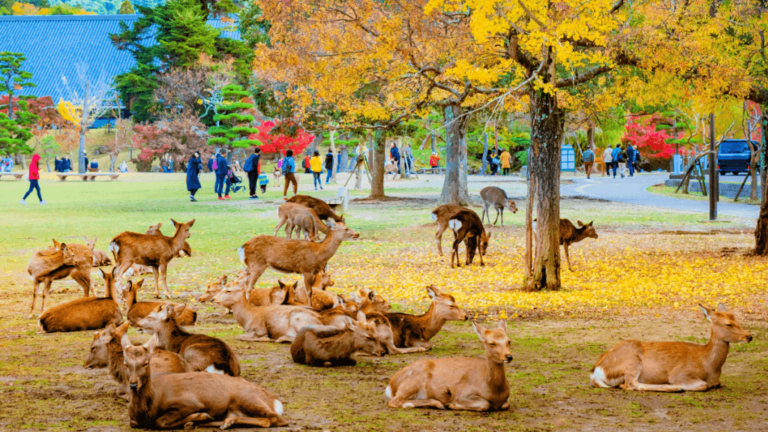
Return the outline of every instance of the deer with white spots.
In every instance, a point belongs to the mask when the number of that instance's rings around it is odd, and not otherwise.
[[[720,385],[721,370],[727,358],[730,343],[750,342],[753,338],[736,320],[735,316],[727,311],[723,304],[719,304],[716,311],[699,305],[706,319],[712,323],[711,336],[708,345],[701,345],[685,342],[643,342],[636,340],[624,340],[602,355],[597,362],[590,377],[590,381],[595,387],[604,388],[619,387],[625,390],[670,392],[687,391],[704,391]]]

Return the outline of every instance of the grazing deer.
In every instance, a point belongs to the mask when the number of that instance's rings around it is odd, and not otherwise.
[[[624,340],[602,355],[597,362],[590,377],[590,381],[595,387],[608,388],[617,386],[625,390],[672,392],[685,391],[704,391],[720,385],[719,380],[722,368],[727,358],[730,343],[750,342],[753,338],[736,320],[735,316],[727,311],[723,304],[719,304],[716,311],[699,305],[706,319],[712,323],[710,341],[706,346],[685,342],[643,342],[636,340]]]
[[[432,302],[427,312],[420,316],[388,312],[384,314],[390,322],[393,333],[395,346],[402,348],[408,348],[416,346],[424,347],[428,350],[432,348],[432,344],[427,342],[438,333],[446,321],[451,320],[467,321],[467,314],[457,305],[453,295],[442,293],[434,286],[428,286],[426,290]]]
[[[177,321],[184,311],[185,305],[178,307],[170,303],[166,303],[159,306],[143,319],[139,321],[138,326],[151,331],[158,337],[159,347],[178,354],[188,362],[192,370],[223,374],[234,376],[240,376],[240,366],[238,358],[234,351],[221,339],[201,334],[194,334],[188,333],[181,328]]]
[[[501,217],[501,226],[504,227],[503,217],[504,207],[508,208],[514,215],[518,210],[515,203],[512,199],[509,199],[505,191],[499,187],[489,186],[482,189],[480,193],[483,203],[483,210],[481,218],[483,222],[486,214],[490,225],[490,208],[494,208],[496,210],[497,216],[492,225],[496,225],[500,215]]]
[[[445,204],[439,206],[434,210],[432,212],[432,220],[437,221],[438,227],[437,231],[435,235],[439,255],[443,255],[441,247],[442,236],[444,232],[448,227],[449,220],[457,213],[466,207],[454,204]]]
[[[288,425],[281,417],[284,405],[270,392],[257,385],[242,378],[216,374],[193,372],[174,374],[154,374],[150,360],[158,344],[157,335],[153,336],[150,341],[141,346],[134,346],[125,334],[121,341],[131,395],[129,407],[130,426],[134,428],[157,429],[193,428],[194,426],[211,427],[215,426],[226,429],[236,424],[241,425],[267,427]]]
[[[330,222],[332,226],[329,235],[320,243],[286,239],[264,235],[254,237],[238,249],[238,253],[241,260],[246,266],[250,273],[247,287],[251,288],[268,267],[284,273],[297,273],[302,274],[304,281],[304,287],[312,287],[316,275],[323,270],[336,252],[342,241],[360,238],[358,234],[341,223]],[[307,297],[311,300],[311,292],[307,292]]]
[[[128,309],[127,316],[128,321],[134,326],[138,326],[139,321],[149,314],[159,306],[166,302],[138,302],[137,299],[139,290],[143,284],[144,280],[140,279],[135,285],[130,280],[124,293],[124,298]],[[197,313],[189,307],[185,307],[180,317],[178,317],[178,324],[182,326],[190,326],[196,323]]]
[[[512,361],[513,357],[510,350],[510,341],[506,334],[506,323],[501,321],[497,329],[487,329],[473,321],[475,331],[485,347],[485,359],[475,358],[446,358],[421,360],[413,363],[397,372],[390,381],[385,391],[385,395],[391,408],[405,408],[428,407],[442,409],[480,411],[507,410],[510,405],[508,401],[510,390],[505,373],[504,364]]]
[[[344,223],[344,218],[337,215],[331,205],[320,199],[307,195],[300,195],[295,195],[286,201],[289,203],[294,203],[302,205],[315,211],[316,214],[321,220],[326,221],[330,219],[337,223]],[[333,205],[334,209],[337,205]]]
[[[347,323],[344,327],[340,328],[329,326],[309,326],[301,329],[291,345],[291,355],[294,362],[311,366],[324,366],[328,364],[332,366],[353,366],[357,363],[351,356],[356,352],[360,351],[378,356],[383,355],[383,349],[377,340],[376,325],[372,323],[368,323],[365,314],[358,312],[357,319],[354,323]]]
[[[586,226],[581,221],[577,221],[579,228],[577,228],[567,219],[560,219],[560,244],[563,245],[566,258],[569,270],[573,271],[570,261],[568,250],[569,246],[586,238],[591,238],[598,239],[598,234],[593,226],[593,222],[589,222]]]
[[[484,266],[483,256],[487,253],[491,233],[486,233],[482,221],[472,209],[462,209],[450,218],[448,225],[453,230],[455,237],[452,247],[451,262],[451,268],[454,268],[454,256],[456,259],[456,264],[461,268],[459,253],[459,245],[464,240],[466,251],[466,265],[470,265],[474,257],[476,250],[479,257],[481,266]]]
[[[122,322],[122,315],[119,306],[116,301],[116,297],[113,274],[107,273],[100,269],[101,274],[105,282],[106,288],[106,297],[102,298],[88,297],[72,300],[55,306],[42,313],[39,320],[40,328],[45,332],[66,332],[101,329],[110,323],[118,325]]]
[[[183,248],[186,239],[191,236],[190,229],[193,225],[195,220],[184,223],[179,223],[171,219],[176,229],[174,237],[167,237],[163,235],[134,233],[126,231],[113,238],[108,249],[114,254],[117,271],[115,277],[119,278],[134,264],[145,265],[152,268],[155,280],[156,298],[160,298],[158,272],[162,275],[166,297],[171,298],[167,283],[167,265]]]
[[[27,270],[33,282],[33,298],[29,316],[30,320],[34,314],[34,307],[40,282],[45,284],[42,293],[42,297],[41,314],[44,310],[45,298],[50,290],[51,282],[67,276],[76,265],[76,259],[74,253],[68,248],[67,244],[59,243],[54,238],[54,247],[48,248],[34,253],[29,262]],[[90,279],[88,284],[83,286],[86,293],[90,290]]]
[[[244,289],[232,286],[227,286],[213,298],[214,302],[232,310],[235,319],[246,333],[238,338],[239,340],[255,342],[292,342],[300,329],[309,325],[322,325],[319,314],[315,311],[301,306],[284,306],[280,305],[264,306],[252,306],[246,298]]]
[[[84,368],[88,369],[108,367],[110,374],[119,386],[117,392],[119,397],[129,400],[129,393],[127,369],[124,363],[124,357],[121,342],[122,336],[126,333],[130,323],[126,322],[116,328],[111,323],[101,332],[95,333]],[[187,362],[177,354],[157,348],[151,356],[150,363],[153,373],[182,373],[191,371]]]
[[[317,231],[327,234],[331,229],[321,221],[313,209],[304,206],[296,203],[286,202],[279,207],[278,212],[279,221],[275,229],[274,235],[276,236],[279,229],[285,224],[286,238],[292,238],[293,230],[297,230],[299,240],[303,231],[306,240],[315,241],[317,238]]]

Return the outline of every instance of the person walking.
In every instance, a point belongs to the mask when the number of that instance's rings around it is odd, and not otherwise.
[[[39,170],[38,163],[41,158],[39,154],[35,154],[32,156],[32,160],[29,166],[29,173],[28,177],[30,185],[29,189],[21,200],[20,203],[23,205],[27,205],[26,199],[30,194],[35,189],[41,205],[49,204],[42,199],[40,186],[39,185]]]
[[[627,157],[627,165],[629,172],[629,177],[633,177],[636,152],[632,145],[628,144],[626,151]]]
[[[215,190],[218,195],[218,200],[228,200],[232,198],[229,195],[231,184],[227,176],[229,169],[228,163],[226,159],[226,150],[222,149],[217,157],[215,162],[216,166],[215,170],[216,174]],[[222,193],[226,183],[226,192],[222,198]]]
[[[413,164],[413,155],[410,143],[406,143],[402,151],[402,156],[404,159],[405,173],[408,174],[414,173]]]
[[[612,164],[613,159],[612,156],[612,152],[613,150],[609,145],[605,150],[603,154],[604,161],[605,167],[605,171],[603,176],[610,176],[610,171],[613,165]]]
[[[619,144],[616,145],[611,154],[612,158],[613,174],[613,178],[616,178],[617,171],[619,167],[619,163],[623,160],[621,160],[622,150]],[[624,178],[624,174],[620,171],[621,178]]]
[[[296,195],[298,186],[296,176],[295,178],[296,164],[293,158],[293,151],[289,149],[286,152],[286,156],[283,161],[282,168],[282,172],[285,178],[284,193],[283,199],[287,201],[287,192],[290,184],[293,183],[293,194]]]
[[[590,179],[591,173],[594,163],[595,155],[591,148],[587,148],[583,154],[583,160],[585,168],[587,179]]]
[[[310,160],[310,170],[312,171],[315,190],[317,190],[318,186],[323,190],[323,186],[321,176],[323,165],[323,161],[320,156],[319,151],[315,150],[311,159]]]
[[[501,163],[502,173],[505,176],[509,175],[511,167],[511,154],[505,149],[501,154],[499,157]]]
[[[199,152],[195,151],[188,163],[186,179],[187,189],[190,193],[189,197],[191,202],[197,202],[195,195],[198,190],[202,188],[199,179],[199,174],[203,171],[203,167]]]
[[[432,168],[432,172],[433,174],[437,174],[437,170],[439,166],[440,157],[439,156],[436,152],[432,152],[432,154],[429,160],[430,167]]]
[[[494,176],[498,174],[498,170],[500,165],[500,151],[496,150],[491,160],[491,175]]]
[[[397,173],[400,174],[400,159],[401,157],[400,152],[395,142],[393,142],[390,149],[390,155],[392,159],[393,160],[397,170]]]
[[[302,166],[305,170],[306,175],[311,173],[310,164],[310,159],[311,159],[309,154],[308,152],[302,162]]]
[[[325,184],[328,185],[331,178],[332,178],[333,172],[334,155],[330,148],[329,148],[328,152],[325,157],[325,168],[327,171],[326,179]]]
[[[260,147],[255,147],[254,152],[246,161],[242,169],[248,174],[250,194],[250,199],[254,200],[258,200],[257,191],[256,193],[258,180],[260,172]]]

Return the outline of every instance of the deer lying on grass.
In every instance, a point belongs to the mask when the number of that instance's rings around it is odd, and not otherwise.
[[[335,294],[325,291],[328,286],[332,286],[334,283],[331,279],[329,274],[322,270],[315,278],[314,285],[312,288],[312,297],[311,304],[304,294],[306,293],[306,288],[298,290],[298,282],[291,284],[285,284],[281,281],[278,281],[279,285],[270,289],[270,299],[274,300],[280,293],[284,293],[284,300],[280,303],[270,303],[273,304],[278,304],[300,306],[309,306],[318,311],[332,309],[340,304],[339,297]],[[249,301],[255,305],[250,299],[249,294]]]
[[[443,255],[441,247],[442,236],[444,232],[448,227],[449,220],[457,213],[466,208],[462,206],[454,204],[446,204],[437,207],[436,209],[432,211],[432,220],[437,221],[438,227],[437,231],[435,235],[439,255]]]
[[[234,351],[221,339],[201,334],[189,334],[181,328],[177,321],[184,311],[185,305],[177,307],[170,303],[166,303],[159,306],[139,322],[139,326],[154,333],[158,337],[159,347],[178,354],[187,361],[193,371],[203,371],[234,376],[240,376],[240,366],[238,358]]]
[[[191,235],[189,231],[195,221],[194,219],[185,223],[179,223],[171,219],[176,229],[174,237],[152,234],[142,234],[130,232],[124,232],[112,239],[109,249],[114,255],[117,272],[114,277],[119,278],[134,264],[144,265],[152,268],[155,280],[156,298],[160,298],[158,272],[162,275],[166,297],[171,298],[167,283],[167,265],[183,248],[185,242]]]
[[[394,335],[390,321],[387,318],[383,313],[372,311],[370,312],[365,312],[368,322],[376,326],[376,330],[377,340],[383,349],[383,354],[395,355],[422,352],[426,352],[427,348],[419,346],[418,347],[402,348],[396,347],[394,343]]]
[[[119,327],[110,324],[101,332],[97,332],[94,336],[88,357],[84,366],[87,369],[109,367],[110,374],[119,386],[117,392],[119,397],[129,400],[130,391],[129,390],[127,369],[124,363],[124,357],[121,342],[122,336],[126,333],[130,323],[126,322]],[[150,363],[153,373],[182,373],[191,371],[187,362],[177,354],[157,348],[151,356]]]
[[[560,219],[560,244],[563,245],[566,258],[569,270],[573,271],[570,261],[568,249],[571,244],[578,242],[587,238],[591,238],[598,239],[598,234],[593,226],[593,222],[589,222],[586,226],[581,221],[577,221],[579,228],[577,228],[567,219]]]
[[[61,244],[53,238],[53,246],[34,253],[30,259],[27,270],[33,283],[33,299],[29,316],[30,320],[34,315],[34,307],[39,286],[43,282],[41,313],[45,310],[45,299],[49,293],[53,281],[65,279],[70,276],[83,288],[85,298],[90,295],[91,283],[91,270],[93,266],[93,256],[92,247],[79,244]]]
[[[124,295],[125,302],[128,309],[127,316],[128,321],[134,326],[138,326],[139,321],[148,315],[159,306],[166,302],[138,302],[137,299],[139,290],[143,284],[144,280],[140,279],[135,285],[129,280]],[[197,316],[196,312],[190,308],[185,307],[182,314],[177,320],[179,325],[184,326],[190,326],[195,324]]]
[[[287,200],[288,203],[294,203],[302,205],[313,210],[321,220],[326,221],[330,219],[338,223],[344,223],[344,218],[337,215],[329,204],[322,200],[308,195],[298,195],[294,195],[294,196]]]
[[[379,312],[386,312],[391,309],[391,305],[386,299],[379,295],[374,291],[367,288],[361,288],[359,291],[361,298],[359,302],[360,310],[367,314],[374,311]]]
[[[305,287],[312,287],[316,275],[325,268],[329,260],[333,257],[342,241],[359,238],[359,234],[351,230],[342,223],[336,223],[330,222],[332,226],[329,235],[320,243],[292,240],[264,235],[254,237],[237,250],[241,260],[249,270],[248,288],[252,288],[267,268],[272,268],[283,273],[298,273],[303,275]],[[307,295],[311,303],[311,291]]]
[[[472,209],[462,209],[452,216],[448,223],[449,227],[453,230],[455,237],[452,247],[451,262],[451,268],[454,268],[454,256],[456,259],[456,264],[461,268],[459,253],[459,246],[464,240],[466,251],[466,265],[470,265],[474,257],[476,250],[479,257],[481,266],[484,266],[483,256],[487,253],[491,233],[486,233],[482,221]]]
[[[625,390],[672,392],[685,391],[704,391],[720,385],[719,380],[722,368],[727,358],[730,343],[751,342],[752,337],[736,320],[735,316],[727,311],[723,304],[719,304],[716,311],[699,304],[704,315],[712,324],[710,340],[706,346],[685,342],[643,342],[636,340],[624,340],[603,354],[596,363],[590,378],[592,385],[603,388],[619,387]]]
[[[312,310],[299,306],[252,306],[246,298],[245,290],[239,287],[227,286],[213,298],[214,302],[232,310],[236,321],[244,329],[245,334],[237,338],[240,340],[254,342],[292,342],[301,328],[311,325],[322,325],[319,314]]]
[[[393,333],[395,346],[399,348],[423,347],[429,350],[433,346],[428,341],[438,333],[446,321],[451,320],[467,321],[468,317],[465,312],[457,305],[453,296],[446,293],[441,293],[435,286],[428,286],[426,290],[432,302],[427,312],[420,316],[388,312],[384,314],[390,322]]]
[[[485,346],[485,360],[478,358],[446,358],[421,360],[413,363],[397,372],[390,381],[385,391],[389,408],[403,408],[429,407],[441,409],[480,411],[507,410],[510,405],[508,401],[510,390],[505,373],[504,364],[512,361],[513,357],[510,350],[510,341],[506,334],[506,323],[502,320],[497,329],[487,329],[479,324],[472,322],[476,333]]]
[[[496,225],[500,214],[501,218],[501,225],[503,228],[503,214],[505,206],[514,214],[518,210],[515,203],[512,199],[509,199],[506,193],[503,189],[493,186],[488,186],[481,190],[480,195],[483,201],[483,210],[481,218],[483,222],[486,214],[490,225],[490,208],[494,208],[496,210],[497,216],[492,225]]]
[[[291,239],[295,227],[299,240],[303,231],[305,239],[312,241],[316,240],[318,231],[328,234],[330,230],[319,218],[313,209],[306,207],[300,204],[287,202],[279,206],[278,213],[279,221],[275,229],[274,235],[276,236],[280,228],[285,224],[285,229],[286,237]]]
[[[102,298],[88,297],[78,299],[59,304],[47,310],[41,314],[39,321],[40,328],[45,332],[66,332],[101,329],[110,324],[119,325],[122,321],[122,316],[119,305],[117,303],[113,275],[100,270],[106,286],[106,297]]]
[[[302,328],[291,345],[291,355],[294,362],[311,366],[353,366],[357,363],[351,356],[356,352],[360,351],[378,356],[383,355],[383,349],[377,340],[376,325],[372,323],[368,323],[365,314],[358,312],[357,319],[354,323],[348,323],[342,328],[327,326],[310,326]]]
[[[122,345],[131,395],[129,409],[130,424],[133,428],[156,429],[194,428],[194,426],[210,427],[217,426],[224,430],[234,425],[242,425],[266,427],[288,425],[281,417],[283,410],[283,405],[272,393],[242,378],[216,374],[193,372],[173,374],[154,374],[150,360],[158,343],[156,335],[145,344],[140,346],[133,346],[126,334],[122,336]]]

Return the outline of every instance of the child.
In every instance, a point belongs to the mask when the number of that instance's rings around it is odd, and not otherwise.
[[[439,165],[439,161],[440,159],[439,155],[435,152],[433,152],[429,160],[429,164],[432,169],[433,174],[437,174],[437,169]]]
[[[264,173],[260,173],[258,177],[259,184],[261,189],[262,193],[266,193],[267,187],[267,186],[269,182],[268,176]]]

